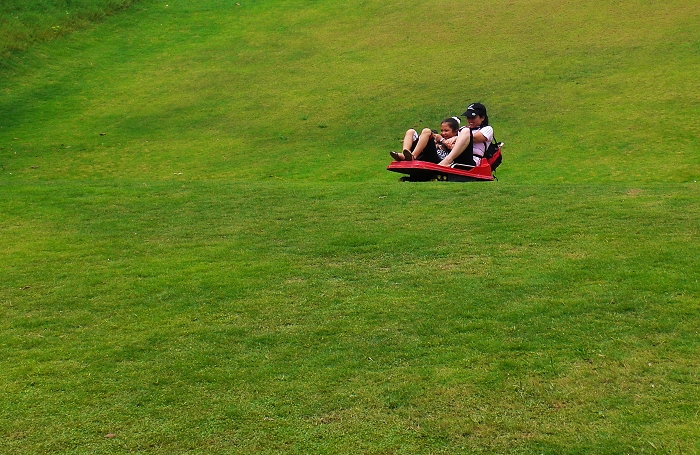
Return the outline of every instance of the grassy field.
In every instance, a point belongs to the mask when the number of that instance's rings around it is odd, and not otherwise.
[[[392,1],[145,1],[49,43],[25,38],[26,46],[3,57],[0,74],[0,453],[29,453],[366,453],[370,454],[537,453],[555,454],[700,453],[699,223],[700,171],[699,4],[687,0],[600,2],[486,1],[475,11],[459,3]],[[402,183],[384,168],[407,127],[436,126],[441,118],[461,112],[471,100],[486,103],[498,139],[506,143],[498,183]],[[97,9],[112,3],[84,3]]]
[[[132,5],[136,0],[36,0],[32,1],[16,0],[4,0],[0,5],[0,58],[6,59],[16,53],[25,51],[38,43],[52,40],[89,26]]]

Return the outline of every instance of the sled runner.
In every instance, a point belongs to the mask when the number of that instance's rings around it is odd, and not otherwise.
[[[436,164],[419,160],[405,161],[393,161],[387,168],[387,170],[407,175],[402,179],[408,181],[430,181],[434,180],[443,181],[465,182],[472,181],[494,181],[493,171],[500,165],[502,159],[501,154],[501,150],[503,143],[498,143],[495,152],[489,157],[484,157],[478,166],[470,166],[455,164],[451,167],[440,166]]]

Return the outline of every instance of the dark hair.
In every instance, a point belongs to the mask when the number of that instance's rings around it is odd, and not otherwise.
[[[460,127],[460,123],[453,117],[452,117],[444,119],[441,123],[441,124],[446,123],[453,131],[457,132]]]

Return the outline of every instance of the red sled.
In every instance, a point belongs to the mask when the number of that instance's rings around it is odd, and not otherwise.
[[[394,161],[387,168],[387,170],[407,175],[401,179],[407,181],[449,181],[458,182],[481,181],[493,181],[495,178],[493,174],[494,170],[500,165],[502,159],[501,150],[503,143],[498,143],[497,149],[491,157],[482,159],[478,166],[470,166],[458,164],[454,164],[453,167],[445,167],[432,163],[418,160],[406,161]]]

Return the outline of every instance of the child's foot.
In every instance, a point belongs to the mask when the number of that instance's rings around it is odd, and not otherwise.
[[[403,156],[404,160],[410,161],[414,160],[414,156],[412,155],[411,151],[404,149],[403,152]]]
[[[395,151],[391,151],[390,154],[392,158],[396,161],[403,161],[404,159],[404,157],[402,155]]]

